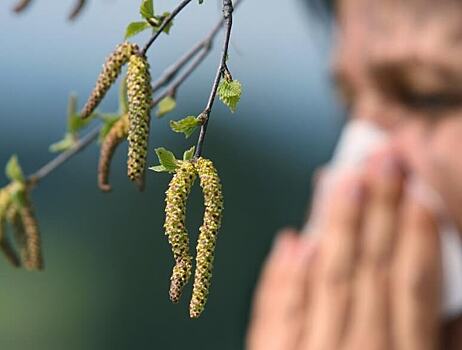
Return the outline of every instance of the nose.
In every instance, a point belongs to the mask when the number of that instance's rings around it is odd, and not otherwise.
[[[362,94],[358,96],[353,107],[353,114],[361,118],[374,123],[384,129],[393,129],[398,122],[399,118],[398,111],[394,108],[382,97],[371,89],[363,92]]]

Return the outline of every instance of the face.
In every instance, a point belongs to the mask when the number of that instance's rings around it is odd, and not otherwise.
[[[344,0],[339,3],[338,23],[338,43],[335,55],[333,72],[338,88],[353,116],[372,120],[388,130],[401,156],[410,169],[422,177],[440,193],[453,217],[459,218],[458,223],[462,228],[462,4],[455,0]]]

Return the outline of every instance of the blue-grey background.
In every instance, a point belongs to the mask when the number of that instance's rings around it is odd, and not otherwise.
[[[115,189],[111,194],[101,194],[96,187],[97,146],[93,145],[44,180],[34,192],[33,198],[43,233],[46,267],[42,274],[11,269],[4,261],[0,265],[0,348],[5,350],[112,349],[238,349],[242,348],[252,294],[261,264],[278,229],[290,225],[301,226],[310,192],[310,177],[314,169],[328,159],[341,124],[341,113],[328,83],[328,36],[310,15],[301,0],[246,0],[236,12],[229,66],[234,76],[244,84],[244,95],[234,116],[218,102],[212,116],[204,154],[213,159],[220,171],[225,191],[225,218],[218,245],[212,289],[206,311],[199,320],[190,320],[187,311],[190,288],[180,305],[172,305],[167,298],[172,260],[168,244],[162,229],[164,194],[170,175],[149,173],[147,192],[139,194],[125,177],[125,151],[120,149],[115,159],[112,179]],[[138,19],[138,0],[90,0],[90,5],[74,24],[65,20],[74,1],[43,0],[34,2],[28,11],[19,16],[11,14],[12,0],[0,3],[0,163],[4,164],[12,153],[17,153],[26,172],[30,173],[49,160],[48,145],[61,137],[65,126],[67,98],[70,92],[78,93],[81,105],[92,87],[105,57],[122,40],[126,23]],[[220,53],[216,48],[196,73],[179,91],[177,111],[161,120],[153,119],[149,163],[155,164],[154,147],[164,146],[180,154],[195,141],[196,135],[189,140],[169,131],[168,120],[199,113],[205,105]],[[154,76],[205,34],[221,14],[216,0],[208,0],[201,7],[194,2],[179,16],[170,35],[161,37],[149,54]],[[190,206],[188,218],[194,243],[203,212],[199,191],[196,187]],[[101,108],[109,113],[117,108],[116,92],[111,92]],[[170,10],[177,1],[156,0],[157,11]],[[139,35],[134,39],[142,44],[147,36]]]

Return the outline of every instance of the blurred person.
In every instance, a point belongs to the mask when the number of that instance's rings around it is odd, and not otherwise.
[[[462,145],[462,61],[458,60],[462,52],[462,2],[455,0],[341,0],[336,4],[337,38],[333,68],[335,79],[351,115],[367,119],[381,127],[388,134],[389,142],[361,166],[341,174],[325,199],[315,198],[314,208],[310,235],[300,235],[289,229],[279,235],[263,270],[257,290],[247,343],[248,349],[462,349],[460,319],[446,324],[442,316],[442,290],[441,241],[438,233],[439,209],[429,205],[411,188],[416,179],[435,190],[449,215],[462,233],[462,162],[457,151]]]

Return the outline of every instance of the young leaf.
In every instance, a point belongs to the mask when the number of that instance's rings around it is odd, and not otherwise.
[[[6,175],[10,180],[15,181],[24,182],[25,180],[22,170],[19,164],[18,159],[16,155],[13,155],[9,160],[7,163],[6,168]]]
[[[163,23],[168,16],[170,16],[170,12],[165,12],[160,16],[158,17],[160,21],[161,25]],[[165,26],[164,33],[169,34],[174,22],[172,19],[166,27]]]
[[[145,20],[150,24],[153,29],[154,32],[159,30],[160,27],[168,16],[170,15],[170,12],[165,12],[161,15],[148,18]],[[173,25],[173,20],[171,20],[166,26],[163,31],[168,35]]]
[[[77,110],[77,96],[73,94],[72,93],[69,97],[68,104],[68,108],[67,113],[68,117],[71,116],[75,115],[78,113]]]
[[[63,152],[68,150],[74,146],[76,141],[76,137],[72,134],[68,133],[66,133],[63,139],[49,146],[49,151],[53,153]]]
[[[11,197],[14,202],[15,202],[16,206],[21,207],[25,206],[27,204],[25,188],[25,183],[23,182],[15,182],[12,184],[11,191]]]
[[[242,92],[242,87],[240,82],[236,80],[229,80],[225,78],[222,79],[218,88],[218,94],[221,101],[230,108],[231,112],[235,113],[238,104],[240,100]]]
[[[83,120],[79,115],[75,114],[74,115],[70,115],[68,118],[68,133],[73,134],[73,135],[77,134],[79,130],[85,127],[89,124],[90,120],[91,122],[95,116],[95,114],[89,115],[91,116]]]
[[[195,151],[195,146],[192,146],[189,150],[185,151],[183,155],[183,160],[186,161],[191,160],[193,158]]]
[[[160,101],[158,105],[157,116],[161,117],[169,113],[175,109],[176,107],[176,101],[173,97],[169,96],[167,96]]]
[[[126,29],[125,35],[125,39],[127,39],[147,29],[151,28],[150,24],[144,21],[140,22],[133,22],[128,25]]]
[[[170,126],[173,131],[179,133],[184,133],[186,138],[188,138],[193,134],[197,127],[201,125],[201,123],[199,119],[194,116],[189,116],[185,118],[178,121],[170,121]]]
[[[103,141],[106,136],[109,132],[115,123],[119,120],[121,116],[117,115],[105,115],[101,117],[103,124],[100,130],[99,141]]]
[[[157,166],[149,167],[149,169],[154,171],[157,172],[171,172],[168,170],[163,165],[159,165]]]
[[[154,17],[154,11],[153,0],[143,0],[143,1],[140,7],[140,13],[143,18],[148,19],[152,17]]]
[[[169,172],[174,172],[178,166],[178,162],[175,157],[175,155],[171,152],[162,147],[160,148],[155,149],[155,151],[158,157],[160,164],[160,166],[162,166]],[[159,167],[150,168],[155,171],[159,171]]]

